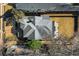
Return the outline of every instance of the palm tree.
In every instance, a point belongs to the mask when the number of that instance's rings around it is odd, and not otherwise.
[[[0,17],[1,18],[3,18],[3,21],[6,21],[6,27],[8,25],[12,25],[12,26],[15,31],[15,32],[12,33],[15,34],[16,34],[17,31],[15,30],[19,27],[15,26],[18,24],[16,23],[20,21],[18,20],[25,16],[25,14],[22,10],[18,10],[14,8],[13,8],[8,10],[1,16]],[[3,24],[3,31],[5,27],[4,26]],[[4,40],[5,38],[5,33],[4,35]]]
[[[6,20],[7,24],[12,23],[11,21],[18,21],[18,19],[20,19],[24,16],[25,16],[24,12],[22,10],[18,10],[14,8],[12,9],[10,9],[7,11],[1,16],[0,15],[0,19],[2,17],[5,22]]]

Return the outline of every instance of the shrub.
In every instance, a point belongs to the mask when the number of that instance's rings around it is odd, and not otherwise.
[[[58,56],[65,55],[72,55],[72,50],[69,48],[72,47],[70,45],[71,45],[71,44],[70,40],[66,37],[65,37],[61,36],[63,37],[59,37],[56,39],[51,39],[51,44],[49,46],[49,50],[48,51],[50,55],[54,55]],[[67,46],[69,45],[69,46],[71,47],[69,47]]]
[[[42,45],[42,43],[38,40],[32,40],[27,42],[29,48],[34,49],[32,50],[40,49]]]

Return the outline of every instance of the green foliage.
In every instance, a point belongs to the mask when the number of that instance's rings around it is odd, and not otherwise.
[[[38,40],[32,40],[27,42],[29,48],[34,49],[32,50],[40,49],[42,45],[42,43]]]

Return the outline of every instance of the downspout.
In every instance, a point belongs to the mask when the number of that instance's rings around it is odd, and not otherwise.
[[[78,31],[78,16],[74,16],[74,30],[76,34]]]

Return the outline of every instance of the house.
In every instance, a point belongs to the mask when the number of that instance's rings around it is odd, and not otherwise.
[[[48,29],[45,28],[44,32],[46,29],[47,32],[45,33],[49,32],[52,33],[52,37],[57,38],[59,36],[64,36],[70,38],[77,32],[79,32],[79,15],[78,17],[79,13],[79,10],[78,12],[79,8],[78,6],[72,6],[71,4],[57,3],[59,4],[55,3],[44,3],[46,4],[40,3],[35,3],[37,4],[31,3],[18,3],[14,4],[16,9],[22,10],[26,12],[26,18],[25,16],[22,20],[21,18],[22,22],[25,18],[26,19],[28,20],[28,18],[30,18],[34,20],[32,24],[32,26],[36,27],[33,29],[31,29],[31,31],[29,33],[35,34],[36,32],[36,37],[35,35],[32,35],[31,39],[32,37],[34,40],[33,36],[35,36],[35,40],[36,39],[41,39],[40,33],[37,33],[38,31],[35,29],[39,26],[36,25],[49,27],[48,28]],[[6,37],[8,37],[14,34],[11,33],[11,30],[12,26],[6,26],[5,29]],[[23,32],[23,36],[24,34],[26,38],[27,37],[31,35],[32,34],[27,34],[27,33],[29,29],[25,28],[27,29]],[[7,10],[12,8],[12,6],[11,5],[7,5],[3,8],[5,9],[4,12]],[[35,30],[35,33],[32,33],[34,30]],[[19,22],[22,24],[20,20]],[[44,18],[45,20],[43,23]],[[26,20],[24,21],[28,22]],[[39,20],[41,21],[36,21]],[[42,29],[41,30],[43,33]],[[23,27],[22,25],[21,27]],[[18,35],[20,35],[19,33]]]

